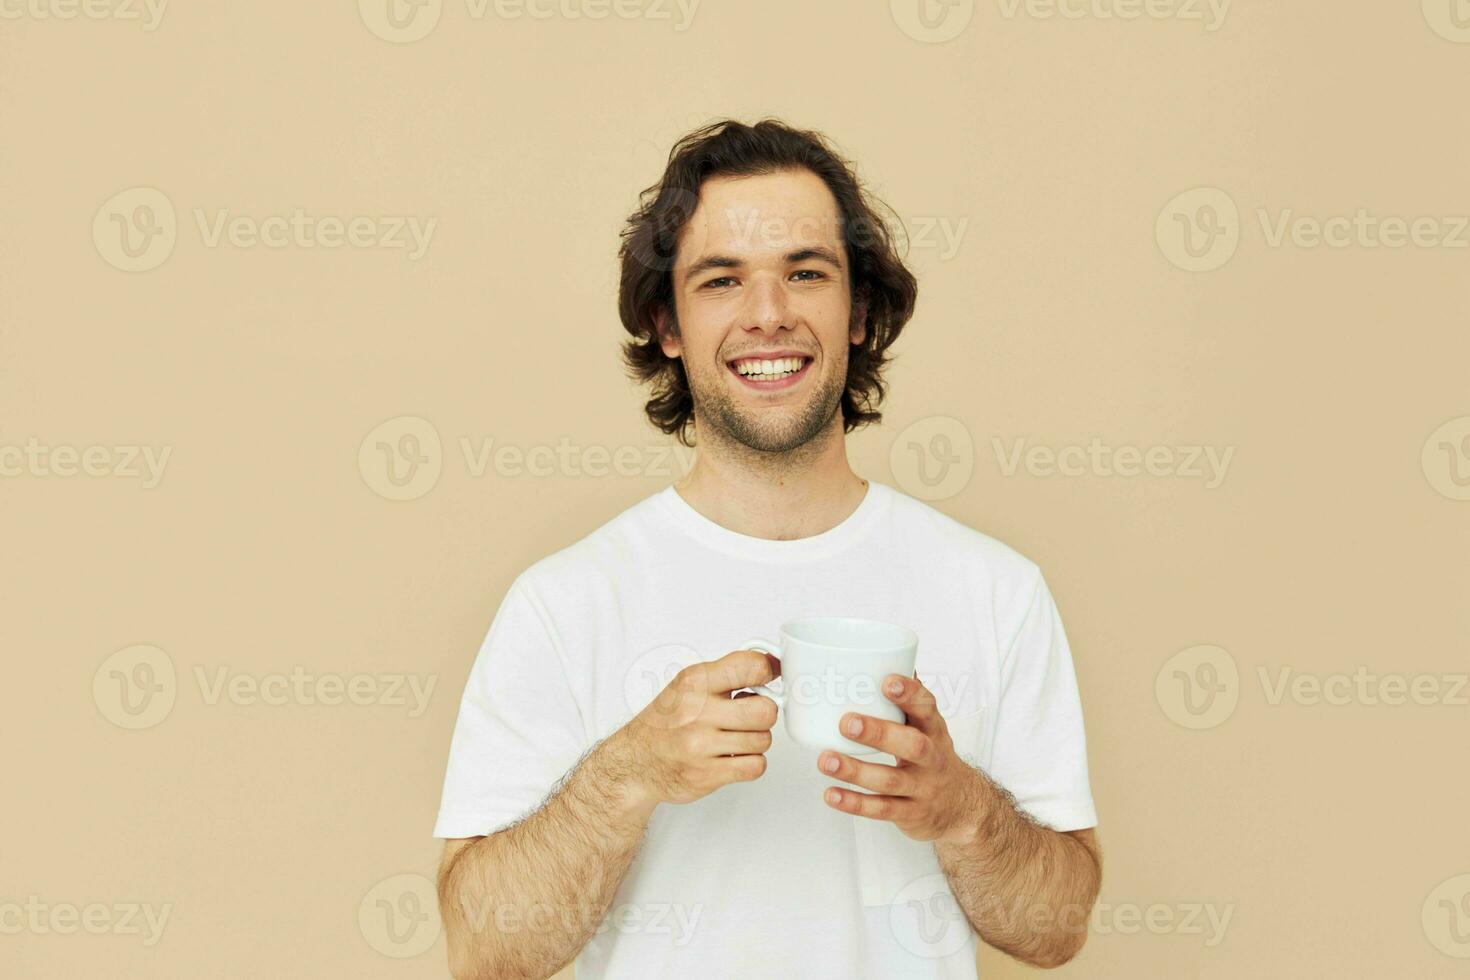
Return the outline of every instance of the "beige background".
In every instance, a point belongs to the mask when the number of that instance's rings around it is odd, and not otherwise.
[[[1465,699],[1470,475],[1470,259],[1462,97],[1470,72],[1470,36],[1448,4],[1235,3],[1221,22],[1124,11],[1128,0],[1074,0],[1075,19],[1000,0],[956,6],[927,34],[905,4],[705,0],[686,26],[674,5],[624,0],[624,17],[517,19],[449,0],[424,38],[393,44],[371,3],[171,4],[151,31],[116,0],[68,20],[66,0],[29,0],[0,22],[0,455],[6,785],[0,832],[0,972],[8,976],[434,977],[446,973],[436,921],[412,897],[439,856],[431,831],[458,694],[489,619],[515,573],[678,476],[616,363],[616,231],[678,135],[715,117],[775,115],[828,132],[910,226],[921,304],[900,344],[885,424],[849,439],[856,470],[919,495],[1040,562],[1059,602],[1080,671],[1107,871],[1094,937],[1061,977],[1463,977],[1470,941]],[[313,217],[437,220],[428,249],[235,245],[200,232],[222,211],[257,222],[298,209]],[[1203,447],[1234,454],[1219,485],[1160,462],[1161,476],[1005,466],[1016,439],[1060,451],[1096,438],[1108,447]],[[466,462],[468,445],[631,447],[632,475],[532,474]],[[1362,209],[1375,220],[1429,218],[1416,245],[1272,243],[1281,216],[1351,217]],[[294,672],[358,679],[364,705],[218,691]],[[1275,689],[1283,670],[1325,678],[1362,669],[1374,674],[1337,706]],[[420,433],[418,481],[394,488],[375,445]],[[30,441],[91,453],[90,475],[14,455]],[[393,701],[390,674],[435,683],[423,713]],[[128,447],[169,454],[160,479],[129,475]],[[945,484],[924,484],[911,444],[945,453]],[[116,905],[170,910],[156,942]],[[1373,704],[1390,674],[1431,703]],[[119,228],[163,230],[130,261]],[[1191,259],[1175,213],[1216,244]],[[1031,972],[987,949],[986,977]],[[138,213],[153,187],[175,212]],[[1213,936],[1200,907],[1231,918]]]

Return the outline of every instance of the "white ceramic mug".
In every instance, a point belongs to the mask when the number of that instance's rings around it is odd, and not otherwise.
[[[780,644],[758,638],[745,641],[739,649],[751,649],[773,655],[781,662],[780,692],[764,684],[747,689],[774,699],[785,718],[787,732],[796,743],[817,750],[830,749],[852,755],[876,755],[879,750],[841,735],[839,727],[843,714],[852,711],[901,723],[907,722],[905,714],[882,693],[881,685],[888,674],[913,677],[919,636],[905,627],[879,621],[842,617],[806,617],[785,622],[780,629]]]

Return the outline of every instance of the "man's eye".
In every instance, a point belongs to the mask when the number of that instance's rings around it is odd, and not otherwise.
[[[809,275],[819,278],[825,278],[825,274],[817,270],[802,270],[792,275],[799,276]],[[810,279],[805,281],[815,281]]]
[[[723,284],[732,283],[733,279],[730,277],[720,277],[706,282],[702,288],[718,288]]]

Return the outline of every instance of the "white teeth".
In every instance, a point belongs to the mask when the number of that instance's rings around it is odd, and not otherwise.
[[[803,359],[799,357],[755,360],[738,362],[735,367],[739,373],[746,376],[758,376],[764,379],[769,379],[783,377],[799,371],[803,363]]]

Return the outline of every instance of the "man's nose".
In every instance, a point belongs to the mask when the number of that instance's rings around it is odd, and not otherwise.
[[[746,292],[746,305],[742,312],[742,325],[747,329],[759,329],[767,333],[790,325],[789,321],[790,313],[789,299],[784,282],[779,276],[761,276],[753,277]]]

